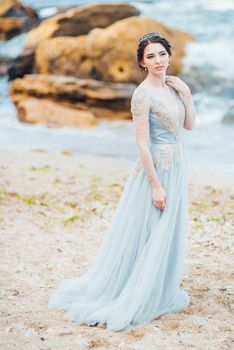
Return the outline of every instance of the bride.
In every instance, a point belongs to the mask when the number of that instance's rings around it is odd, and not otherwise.
[[[183,129],[193,130],[196,114],[190,89],[179,77],[165,75],[171,60],[171,43],[157,32],[149,32],[139,39],[137,50],[137,62],[141,70],[147,74],[144,80],[136,87],[131,100],[131,109],[138,156],[128,178],[117,207],[93,263],[88,270],[81,275],[70,279],[64,279],[51,296],[47,307],[67,310],[66,318],[80,324],[94,326],[100,323],[105,324],[107,328],[113,330],[130,329],[149,322],[166,313],[176,312],[185,308],[189,305],[190,298],[188,292],[179,287],[183,278],[188,214],[188,169],[189,159],[187,149],[183,139]]]

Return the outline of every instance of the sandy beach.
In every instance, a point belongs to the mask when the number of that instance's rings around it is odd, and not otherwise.
[[[185,273],[182,285],[188,292],[192,301],[187,309],[177,313],[164,315],[146,325],[137,327],[133,330],[116,332],[107,330],[104,326],[90,327],[73,323],[64,319],[65,311],[47,310],[48,299],[50,295],[63,279],[78,276],[87,270],[95,256],[116,207],[125,183],[133,165],[133,161],[85,155],[74,155],[67,151],[50,152],[37,149],[29,151],[0,151],[0,217],[1,243],[0,247],[1,287],[1,325],[0,350],[36,350],[83,350],[88,349],[161,350],[194,349],[199,350],[220,349],[231,349],[233,345],[233,329],[231,321],[232,295],[231,285],[233,280],[232,261],[233,236],[231,234],[231,220],[233,220],[233,204],[234,194],[230,186],[231,182],[223,181],[210,177],[200,178],[198,174],[191,174],[189,189],[189,222],[187,251]]]

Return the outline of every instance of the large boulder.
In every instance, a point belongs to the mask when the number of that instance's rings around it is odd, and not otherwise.
[[[70,44],[74,47],[72,36],[77,39],[77,37],[87,33],[92,29],[96,27],[105,27],[111,24],[115,21],[128,16],[138,15],[139,11],[134,6],[126,4],[94,4],[86,6],[75,8],[70,9],[65,13],[53,16],[45,20],[36,28],[30,31],[27,40],[24,50],[19,57],[7,63],[4,61],[0,68],[0,72],[7,72],[10,80],[20,77],[28,73],[35,73],[34,64],[34,52],[39,43],[43,43],[48,38],[66,37],[67,43],[65,41],[63,49],[60,46],[63,42],[60,40],[53,42],[56,47],[53,47],[53,52],[59,51],[56,56],[56,60],[53,60],[55,64],[55,70],[58,69],[56,61],[59,58],[61,49],[64,50],[65,61],[66,59],[67,52],[71,53]],[[89,72],[92,67],[90,66],[90,62],[86,62],[82,56],[82,64],[79,64],[80,68],[80,72],[79,77],[89,77]],[[70,71],[68,75],[72,75],[74,65],[80,60],[75,54],[72,59],[73,63],[71,69],[66,67],[66,68],[62,74],[67,74],[67,70]],[[50,56],[50,52],[45,52],[45,56],[49,54]],[[45,68],[41,67],[41,72],[43,72]],[[43,57],[44,56],[44,52],[41,52]],[[52,51],[50,47],[48,51]],[[80,73],[84,70],[84,74]],[[41,59],[44,63],[44,58]],[[77,40],[74,40],[75,44]]]
[[[95,27],[103,28],[107,27],[116,21],[127,17],[139,15],[139,11],[132,5],[126,4],[90,4],[92,5],[83,6],[79,8],[73,8],[62,14],[54,16],[45,20],[36,28],[30,31],[26,44],[25,49],[35,50],[39,43],[43,42],[45,39],[62,36],[76,36],[86,34]]]
[[[48,39],[41,43],[38,47],[35,54],[35,59],[37,72],[45,74],[71,75],[76,77],[91,78],[113,82],[126,82],[139,83],[142,79],[142,75],[136,63],[136,50],[139,37],[147,32],[154,31],[160,32],[164,36],[173,44],[173,57],[167,73],[170,75],[176,75],[180,73],[183,67],[183,60],[185,53],[186,44],[190,41],[194,41],[193,36],[185,32],[172,28],[166,26],[160,22],[148,17],[143,17],[135,16],[124,19],[118,21],[104,29],[98,28],[91,30],[89,34],[80,37],[70,38],[63,37],[59,38]]]
[[[117,22],[105,29],[101,29],[97,28],[90,32],[87,38],[87,53],[93,63],[96,74],[102,79],[106,81],[139,82],[142,80],[142,75],[137,66],[135,58],[138,41],[141,36],[148,32],[156,31],[167,38],[173,45],[173,58],[169,67],[168,72],[169,75],[176,75],[180,73],[183,67],[183,60],[185,53],[186,44],[190,41],[195,40],[192,35],[176,29],[168,27],[162,23],[154,19],[147,17],[132,17]]]
[[[87,49],[86,40],[86,35],[82,35],[77,37],[60,37],[46,40],[41,43],[38,47],[35,54],[36,71],[41,74],[48,74],[62,75],[73,76],[79,78],[96,78],[92,73],[93,67],[92,61],[88,58],[86,50]]]
[[[17,0],[1,0],[0,5],[0,40],[7,40],[19,34],[28,30],[40,22],[37,14],[32,8],[23,5]]]
[[[77,110],[77,109],[62,105],[53,101],[45,99],[40,99],[31,97],[27,97],[20,100],[17,104],[18,118],[20,121],[29,123],[33,124],[37,123],[44,124],[50,127],[72,126],[73,127],[88,127],[92,126],[96,124],[96,118],[93,113],[87,110]]]
[[[10,94],[18,112],[18,118],[22,121],[33,123],[42,123],[51,126],[58,126],[67,125],[76,127],[91,126],[95,125],[97,118],[124,119],[131,119],[130,106],[130,101],[135,85],[132,84],[108,83],[92,80],[78,79],[70,77],[43,75],[25,75],[23,79],[18,78],[11,82],[10,87]]]

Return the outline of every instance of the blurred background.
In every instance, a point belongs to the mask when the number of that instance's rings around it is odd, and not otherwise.
[[[174,65],[168,74],[178,75],[190,86],[198,114],[196,127],[192,132],[184,130],[184,136],[188,146],[193,169],[208,173],[217,172],[230,176],[234,175],[233,149],[234,127],[234,68],[233,64],[234,42],[234,2],[230,0],[222,1],[194,0],[188,1],[176,0],[100,2],[111,7],[105,8],[95,8],[92,13],[74,11],[88,4],[95,5],[98,1],[52,0],[24,0],[20,2],[0,0],[0,149],[35,149],[58,150],[65,149],[75,153],[83,153],[134,159],[136,152],[132,121],[128,112],[131,93],[142,78],[133,66],[136,43],[134,39],[152,28],[166,35],[174,45]],[[155,22],[148,24],[141,22],[126,22],[121,26],[112,27],[119,21],[133,20],[134,16],[152,18]],[[111,5],[121,4],[131,7],[112,8]],[[26,74],[37,74],[37,78],[26,78]],[[56,78],[39,78],[45,75],[52,75]],[[79,110],[82,121],[77,122]],[[113,63],[112,67],[108,66],[107,61]],[[83,80],[74,82],[74,78]],[[119,63],[118,70],[113,70]],[[62,114],[61,121],[56,122]]]

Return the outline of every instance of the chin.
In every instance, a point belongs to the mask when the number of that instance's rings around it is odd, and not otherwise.
[[[157,75],[162,75],[166,73],[165,70],[159,70],[161,71],[154,70],[153,74],[159,76]]]

